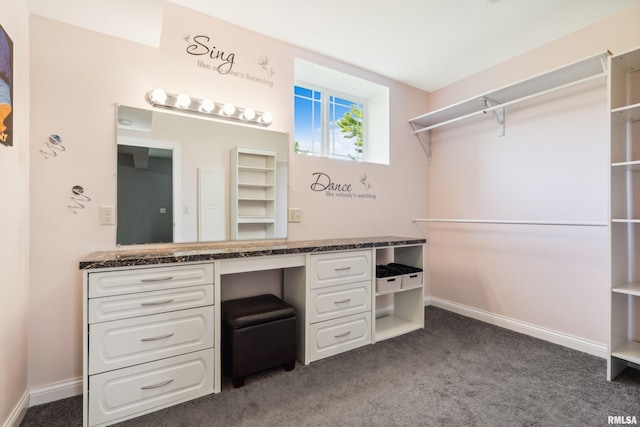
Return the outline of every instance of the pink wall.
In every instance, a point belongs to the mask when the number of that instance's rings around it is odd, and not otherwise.
[[[2,195],[2,209],[0,209],[0,251],[3,255],[0,260],[0,425],[19,416],[20,402],[27,398],[27,356],[29,277],[29,83],[29,58],[28,11],[22,3],[11,0],[0,0],[0,8],[2,19],[1,25],[13,41],[14,55],[14,142],[12,148],[0,144],[0,195]]]
[[[474,118],[433,132],[433,155],[428,182],[430,217],[515,220],[588,221],[606,222],[608,218],[608,133],[606,81],[602,79],[507,108],[505,137],[498,138],[493,117]],[[608,232],[606,227],[572,227],[505,225],[438,225],[429,225],[431,297],[568,335],[605,348],[608,339]],[[640,46],[640,6],[625,12],[430,94],[431,108],[436,109],[609,50],[617,54]]]
[[[472,120],[463,125],[434,132],[433,159],[430,164],[405,120],[428,111],[427,94],[376,75],[187,10],[168,3],[161,49],[155,49],[32,16],[31,36],[31,221],[22,231],[8,227],[8,233],[31,234],[28,387],[36,387],[81,377],[81,276],[76,263],[90,251],[115,249],[115,228],[98,225],[98,207],[103,204],[115,205],[115,103],[148,108],[142,96],[153,87],[200,96],[208,95],[275,113],[274,130],[292,132],[293,58],[298,57],[375,81],[390,88],[390,165],[356,164],[290,155],[289,206],[302,208],[303,223],[289,225],[290,239],[300,239],[397,234],[428,237],[430,294],[436,298],[508,317],[599,344],[606,343],[607,257],[607,228],[586,229],[415,225],[412,218],[428,216],[606,220],[607,145],[605,84],[592,83],[561,97],[551,96],[508,111],[505,138],[496,139],[494,120]],[[616,53],[640,45],[639,7],[431,94],[429,101],[434,109],[566,64],[609,48]],[[237,71],[254,71],[256,57],[266,53],[275,72],[272,87],[239,77],[223,76],[196,66],[196,59],[185,56],[183,35],[210,34],[218,46],[233,50],[238,56]],[[377,200],[343,200],[310,191],[313,172],[327,172],[335,181],[354,182],[365,172]],[[83,185],[91,201],[75,215],[67,209],[73,185]],[[51,133],[60,134],[67,149],[54,158],[45,158],[39,153]],[[25,189],[17,190],[13,179],[10,187],[20,211],[11,211],[13,223],[24,224]],[[22,175],[30,159],[13,157],[14,167]],[[19,282],[27,280],[21,270],[14,273]],[[17,234],[6,247],[14,251]],[[55,35],[55,50],[49,43]]]
[[[81,377],[81,346],[81,275],[77,268],[78,260],[91,251],[115,249],[115,228],[98,225],[98,207],[103,204],[116,205],[115,103],[149,109],[144,99],[145,92],[157,87],[173,92],[185,92],[198,97],[210,97],[273,112],[275,119],[271,129],[293,133],[292,89],[293,85],[293,61],[296,56],[389,86],[391,119],[391,165],[358,164],[297,156],[291,150],[289,170],[289,206],[302,208],[302,223],[290,225],[289,239],[297,239],[396,235],[425,236],[424,231],[412,222],[413,217],[426,215],[428,194],[421,190],[427,178],[427,159],[410,130],[406,119],[427,110],[427,95],[423,92],[185,9],[167,2],[161,47],[157,49],[128,42],[34,16],[31,20],[31,89],[34,101],[31,112],[32,161],[31,216],[31,302],[29,345],[29,387],[36,387]],[[271,86],[249,80],[241,74],[224,76],[197,66],[197,58],[185,55],[185,35],[205,34],[213,38],[218,48],[236,53],[236,72],[262,77],[256,58],[266,54],[274,72]],[[337,181],[358,183],[362,173],[366,173],[377,200],[333,199],[311,191],[312,172],[325,172]],[[73,185],[82,185],[91,201],[75,215],[67,209]],[[39,151],[52,132],[61,135],[66,150],[46,159]],[[56,42],[55,50],[50,45],[54,34]]]

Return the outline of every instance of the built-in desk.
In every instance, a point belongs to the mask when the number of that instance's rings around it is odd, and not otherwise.
[[[173,244],[151,249],[128,249],[93,253],[81,260],[79,266],[83,273],[83,355],[84,426],[108,425],[222,390],[220,285],[225,274],[283,269],[283,299],[296,306],[298,322],[298,359],[304,364],[424,327],[422,274],[397,279],[397,286],[377,288],[376,265],[394,262],[423,269],[423,246],[427,241],[420,238],[375,237],[364,238],[306,241],[221,242],[202,244]],[[384,316],[376,318],[378,296],[383,296],[386,307]]]

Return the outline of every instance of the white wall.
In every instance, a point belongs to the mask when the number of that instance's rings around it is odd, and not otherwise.
[[[397,235],[424,236],[423,231],[411,221],[413,217],[426,215],[427,195],[422,189],[427,178],[427,160],[405,120],[427,110],[426,93],[182,8],[168,2],[160,49],[135,44],[34,16],[31,20],[32,71],[31,150],[31,230],[32,234],[29,351],[29,387],[38,387],[81,377],[82,343],[81,276],[77,262],[91,251],[115,249],[115,227],[98,225],[98,207],[103,204],[116,205],[115,103],[145,108],[144,93],[157,87],[173,92],[185,92],[199,98],[210,96],[218,100],[273,112],[275,119],[271,129],[293,133],[293,59],[297,56],[389,86],[391,101],[391,165],[356,164],[295,155],[290,147],[289,206],[302,208],[302,223],[290,225],[289,239],[356,237],[375,235]],[[223,76],[197,66],[197,58],[186,55],[185,35],[205,34],[213,37],[217,48],[237,54],[234,70],[244,74]],[[310,191],[312,172],[326,172],[336,181],[360,186],[360,175],[366,174],[376,199],[345,200]],[[91,200],[76,215],[68,209],[73,185],[82,185]],[[46,159],[39,151],[51,133],[60,135],[66,150]],[[255,61],[266,54],[274,74],[268,77]],[[273,81],[272,86],[248,80],[244,73]]]
[[[14,142],[12,148],[0,144],[0,194],[2,198],[2,208],[0,212],[0,295],[0,424],[16,420],[27,396],[27,353],[29,278],[29,138],[29,57],[28,12],[23,3],[12,0],[0,0],[0,24],[13,41],[14,55]]]
[[[593,82],[507,108],[505,137],[497,137],[495,120],[489,116],[471,119],[433,132],[433,156],[429,177],[429,213],[431,217],[459,218],[606,222],[608,218],[608,120],[605,79]],[[608,339],[608,228],[505,225],[429,225],[430,273],[431,295],[435,298],[571,336],[605,350]],[[435,109],[609,50],[616,54],[640,46],[640,6],[632,9],[433,93],[430,97],[431,108]]]

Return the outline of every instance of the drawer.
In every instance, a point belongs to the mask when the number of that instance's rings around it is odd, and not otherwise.
[[[399,290],[402,286],[403,276],[399,275],[397,276],[390,276],[378,278],[376,280],[376,293],[380,294],[393,292]]]
[[[369,249],[362,251],[354,251],[311,255],[310,260],[311,266],[310,270],[311,272],[310,289],[322,287],[367,280],[371,279],[372,262],[371,264],[372,253]]]
[[[89,326],[89,374],[93,374],[178,355],[183,353],[201,350],[212,347],[214,342],[214,311],[212,306],[205,307],[94,324]]]
[[[402,275],[402,288],[411,288],[418,287],[422,285],[423,277],[423,272],[413,272],[415,273],[410,273]]]
[[[313,361],[354,349],[371,343],[371,313],[367,312],[342,318],[327,321],[314,324],[309,326],[310,338],[310,360]]]
[[[316,289],[310,291],[310,304],[307,314],[308,319],[310,323],[327,320],[371,310],[371,281],[360,282]]]
[[[213,263],[202,263],[204,264],[181,265],[173,265],[162,267],[150,267],[90,273],[88,283],[89,298],[167,289],[209,284],[214,283]]]
[[[161,406],[167,406],[214,392],[214,350],[206,350],[123,369],[112,371],[89,377],[89,385],[88,424],[92,426],[104,423],[112,423],[135,414],[140,415]]]
[[[119,295],[110,297],[94,298],[89,300],[88,309],[88,320],[90,324],[101,322],[159,313],[205,306],[214,304],[214,289],[212,284],[194,287],[173,289],[132,294]]]

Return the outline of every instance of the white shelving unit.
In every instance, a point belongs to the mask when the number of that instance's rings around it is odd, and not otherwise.
[[[609,65],[610,73],[609,96],[611,115],[611,227],[611,281],[610,304],[610,337],[607,379],[612,380],[631,363],[640,364],[640,49],[612,57]]]
[[[466,100],[410,119],[409,122],[429,158],[431,158],[430,142],[428,136],[432,129],[447,125],[472,117],[483,114],[491,113],[498,125],[498,136],[504,135],[505,107],[533,98],[599,78],[607,77],[607,53],[602,54],[591,57],[551,71]]]
[[[374,312],[379,309],[378,302],[382,300],[383,308],[388,298],[392,298],[392,312],[377,318],[373,323],[373,342],[377,342],[407,333],[416,330],[424,328],[424,280],[425,274],[423,264],[423,245],[412,245],[408,246],[384,247],[375,249],[375,257],[377,265],[393,262],[416,267],[423,269],[422,279],[419,283],[392,291],[378,293],[372,291]]]
[[[276,178],[277,158],[276,151],[238,146],[231,150],[231,240],[269,239],[276,237]]]

